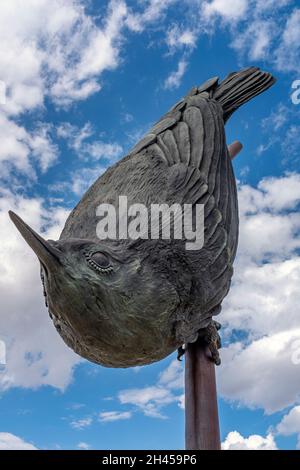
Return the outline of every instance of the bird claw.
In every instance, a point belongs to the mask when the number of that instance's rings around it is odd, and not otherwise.
[[[199,331],[199,338],[202,339],[205,344],[208,348],[211,354],[211,359],[216,365],[220,365],[221,363],[220,355],[218,350],[221,348],[221,338],[218,332],[221,328],[221,324],[213,320],[207,327]]]
[[[180,346],[177,351],[177,359],[180,363],[182,361],[181,357],[185,354],[185,348],[182,346]]]
[[[211,355],[211,359],[217,366],[221,364],[220,356],[218,351],[221,347],[221,338],[218,332],[222,326],[219,322],[212,320],[210,324],[206,328],[200,329],[198,335],[198,339],[204,343],[209,349]],[[178,348],[177,353],[177,360],[181,362],[182,358],[186,351],[186,347],[183,345]]]

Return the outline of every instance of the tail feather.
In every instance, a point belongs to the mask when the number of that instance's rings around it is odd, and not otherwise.
[[[216,87],[213,94],[213,98],[217,100],[222,105],[224,113],[224,121],[226,122],[235,110],[254,97],[266,90],[274,84],[276,80],[270,73],[264,72],[256,67],[251,67],[240,71],[232,73]]]

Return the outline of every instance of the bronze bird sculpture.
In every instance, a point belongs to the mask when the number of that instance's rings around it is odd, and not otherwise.
[[[11,219],[39,259],[46,303],[55,327],[67,345],[80,355],[93,362],[110,367],[125,367],[148,364],[162,359],[178,348],[181,353],[183,345],[196,341],[200,334],[207,340],[213,359],[218,364],[218,324],[211,319],[220,312],[222,301],[229,291],[238,239],[238,209],[236,183],[225,137],[224,124],[237,108],[272,85],[275,80],[270,74],[252,67],[232,74],[220,83],[217,77],[209,80],[199,87],[194,88],[165,115],[154,126],[129,154],[107,170],[88,190],[69,216],[58,241],[44,240],[14,213],[10,212]],[[204,245],[198,250],[187,250],[184,239],[141,238],[134,240],[126,238],[100,240],[96,233],[97,219],[96,210],[99,204],[106,203],[118,207],[120,195],[126,196],[129,204],[139,203],[148,207],[152,204],[204,204]]]

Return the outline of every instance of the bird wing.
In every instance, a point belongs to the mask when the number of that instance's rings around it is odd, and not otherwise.
[[[217,78],[213,78],[201,87],[192,89],[190,93],[170,110],[133,149],[131,153],[144,152],[148,154],[155,155],[166,163],[169,168],[169,200],[188,204],[205,204],[205,240],[206,244],[213,239],[218,227],[223,227],[229,236],[228,245],[231,251],[235,253],[236,245],[236,229],[231,232],[231,227],[237,226],[237,209],[236,186],[231,161],[227,149],[224,130],[223,113],[221,105],[214,100],[210,99],[210,90],[217,84]]]
[[[236,185],[231,162],[226,145],[223,118],[223,111],[221,105],[210,97],[218,79],[214,78],[198,88],[193,88],[190,93],[169,111],[132,150],[132,154],[137,153],[154,156],[164,161],[167,167],[168,179],[167,201],[193,205],[204,204],[204,221],[205,225],[204,246],[200,253],[204,263],[199,263],[198,269],[202,267],[211,271],[210,279],[217,279],[227,269],[232,270],[231,266],[236,252],[238,219]]]

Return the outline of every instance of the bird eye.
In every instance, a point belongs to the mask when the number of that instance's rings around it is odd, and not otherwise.
[[[97,263],[98,266],[102,268],[108,268],[110,264],[110,261],[108,257],[104,253],[100,252],[95,252],[91,257],[92,260]]]
[[[113,270],[113,269],[111,265],[110,260],[108,256],[102,252],[94,252],[96,253],[91,253],[87,256],[87,260],[88,262],[92,268],[99,272],[109,272]]]

